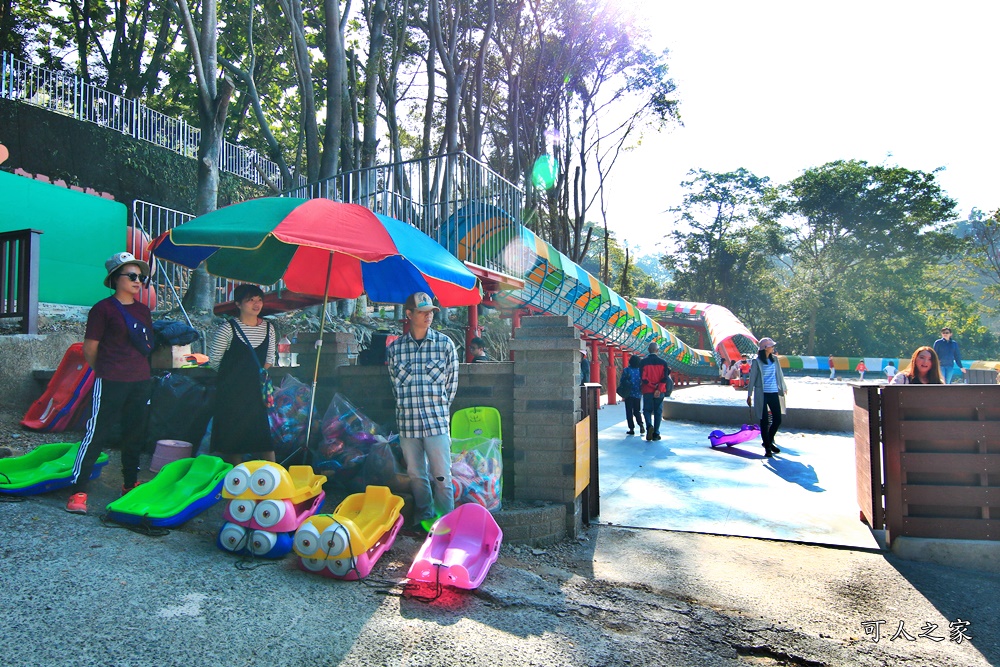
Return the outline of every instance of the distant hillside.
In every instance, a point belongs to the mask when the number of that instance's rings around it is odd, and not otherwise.
[[[634,257],[633,260],[636,267],[642,270],[651,277],[658,283],[663,284],[672,280],[672,275],[659,264],[659,256],[650,254]]]

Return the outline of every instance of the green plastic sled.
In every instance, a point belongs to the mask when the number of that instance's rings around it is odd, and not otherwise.
[[[470,407],[455,412],[451,419],[451,438],[456,439],[465,439],[480,436],[486,438],[495,438],[502,439],[501,424],[501,417],[499,411],[492,407]]]
[[[142,523],[158,527],[172,527],[182,524],[214,504],[220,499],[225,476],[232,469],[232,465],[215,456],[199,456],[194,458],[184,458],[166,464],[152,480],[137,487],[107,506],[110,518],[121,523],[136,525]]]
[[[80,445],[76,443],[54,443],[41,445],[32,451],[22,456],[0,459],[0,493],[15,495],[35,495],[45,493],[72,485],[73,468]],[[108,461],[108,455],[102,452],[95,463],[90,479],[96,479]]]

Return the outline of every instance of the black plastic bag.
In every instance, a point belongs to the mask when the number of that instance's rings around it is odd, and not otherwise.
[[[200,335],[198,331],[184,322],[169,320],[156,320],[153,324],[156,346],[162,346],[185,345],[193,342],[199,339]]]
[[[207,387],[179,373],[167,373],[161,376],[154,376],[148,419],[147,440],[149,447],[153,448],[158,440],[169,439],[190,442],[196,448],[204,435],[209,421],[212,417],[214,398],[214,387]]]

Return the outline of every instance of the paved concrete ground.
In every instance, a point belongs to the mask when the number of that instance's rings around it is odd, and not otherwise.
[[[65,514],[65,493],[56,492],[17,503],[0,503],[0,658],[11,667],[102,665],[267,667],[399,665],[437,667],[676,665],[686,667],[725,665],[985,666],[1000,664],[1000,575],[899,560],[891,554],[780,541],[600,525],[589,528],[583,538],[538,550],[506,545],[482,587],[476,592],[446,591],[432,603],[399,596],[399,584],[420,543],[402,536],[365,582],[334,581],[298,571],[291,558],[252,569],[238,569],[239,560],[213,546],[223,511],[219,505],[165,536],[153,538],[102,525],[98,517]],[[105,475],[90,487],[95,514],[114,497],[120,481],[115,453]]]
[[[782,451],[772,458],[765,458],[760,438],[729,447],[710,448],[708,436],[715,429],[733,433],[734,427],[669,420],[662,424],[660,441],[648,442],[638,434],[628,437],[623,404],[604,406],[599,412],[599,435],[601,482],[601,522],[616,525],[787,540],[862,548],[879,548],[873,533],[860,521],[856,496],[853,434],[783,430],[775,440]],[[839,383],[790,381],[789,412],[801,404],[851,410],[850,389]],[[721,406],[745,404],[746,393],[719,386],[704,385],[677,390],[671,400]]]

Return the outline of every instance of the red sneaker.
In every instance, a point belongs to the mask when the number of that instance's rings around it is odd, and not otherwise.
[[[79,514],[87,514],[87,493],[77,493],[70,496],[65,509],[69,512]]]
[[[125,495],[130,491],[138,487],[142,482],[137,481],[131,486],[123,485],[121,491],[121,496]]]

